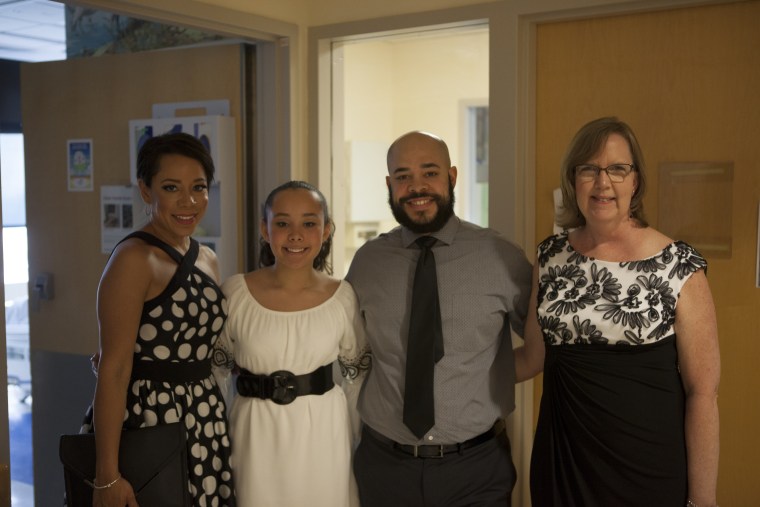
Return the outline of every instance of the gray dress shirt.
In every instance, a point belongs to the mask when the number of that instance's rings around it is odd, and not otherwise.
[[[531,288],[531,265],[520,248],[493,231],[452,217],[442,229],[432,235],[438,240],[433,248],[436,264],[445,355],[435,366],[434,392],[436,423],[421,441],[402,422],[407,337],[413,280],[419,249],[414,242],[418,235],[403,227],[398,227],[366,243],[356,253],[347,276],[358,296],[359,310],[366,328],[367,338],[372,350],[372,366],[359,398],[359,409],[363,422],[391,439],[404,444],[447,444],[463,442],[488,430],[498,418],[508,415],[514,408],[514,360],[509,327],[522,336]]]

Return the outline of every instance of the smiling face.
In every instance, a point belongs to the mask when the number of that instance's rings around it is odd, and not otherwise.
[[[576,177],[575,184],[576,200],[580,211],[589,225],[621,223],[629,219],[631,199],[636,188],[637,182],[637,173],[633,171],[627,175],[622,182],[611,182],[606,172],[600,171],[592,181],[583,181]],[[633,159],[629,145],[625,138],[616,133],[611,133],[608,137],[597,154],[585,163],[601,167],[607,167],[614,164],[633,164]]]
[[[150,206],[151,214],[149,224],[162,239],[173,245],[183,245],[188,237],[192,234],[204,215],[208,205],[208,183],[204,169],[200,162],[192,158],[176,154],[166,154],[161,157],[158,170],[153,176],[149,188],[141,179],[139,183],[142,199]]]
[[[280,190],[274,197],[271,206],[267,208],[266,217],[262,222],[260,227],[262,236],[269,244],[275,259],[275,265],[283,265],[293,268],[312,268],[315,259],[320,252],[323,242],[327,240],[330,234],[330,226],[325,224],[325,211],[318,196],[311,190],[300,188]]]
[[[389,203],[393,213],[398,222],[417,233],[428,233],[438,231],[453,214],[453,189],[456,183],[457,172],[456,167],[451,166],[447,149],[443,141],[428,134],[417,132],[400,137],[392,146],[388,154],[388,175],[386,180],[389,191]]]

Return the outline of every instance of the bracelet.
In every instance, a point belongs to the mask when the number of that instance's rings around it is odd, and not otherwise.
[[[690,499],[687,498],[686,505],[685,507],[698,507],[697,504]],[[715,507],[719,507],[717,505],[717,503]]]
[[[119,474],[115,479],[107,484],[100,486],[99,487],[96,483],[95,485],[94,478],[92,482],[85,479],[84,482],[85,482],[94,489],[99,490],[106,489],[111,487],[115,484],[122,478],[121,474]]]

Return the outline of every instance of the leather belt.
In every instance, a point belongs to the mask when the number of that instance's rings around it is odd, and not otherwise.
[[[332,363],[321,367],[308,374],[297,375],[285,370],[277,371],[269,375],[257,375],[242,368],[236,382],[238,394],[249,397],[254,397],[262,399],[269,399],[278,404],[285,405],[293,402],[296,397],[306,395],[322,395],[334,386]]]
[[[410,445],[398,443],[386,437],[370,427],[366,425],[363,426],[363,435],[368,435],[380,443],[410,456],[417,458],[442,458],[448,454],[457,453],[461,454],[467,449],[477,446],[490,440],[497,436],[501,430],[497,428],[497,424],[494,424],[490,429],[483,433],[461,443],[440,445]]]

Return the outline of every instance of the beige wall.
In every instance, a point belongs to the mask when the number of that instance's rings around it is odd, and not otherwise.
[[[98,282],[108,256],[101,253],[100,216],[100,186],[105,185],[126,185],[130,183],[128,120],[152,117],[152,103],[186,102],[207,99],[229,99],[232,117],[240,111],[241,87],[241,47],[234,45],[188,50],[159,51],[36,64],[22,65],[22,108],[25,138],[30,280],[42,271],[52,273],[55,280],[55,299],[41,302],[39,311],[30,311],[31,350],[86,354],[96,351],[98,334],[95,316],[95,299]],[[66,185],[66,140],[80,138],[93,139],[94,187],[93,192],[68,192]],[[236,144],[240,152],[241,143],[239,137]]]
[[[644,151],[649,185],[645,205],[652,226],[658,227],[658,164],[667,161],[734,161],[733,197],[727,202],[701,202],[704,215],[733,215],[731,231],[733,254],[731,259],[708,258],[708,276],[717,308],[723,371],[719,402],[721,414],[721,455],[719,494],[720,505],[754,506],[760,498],[760,483],[754,477],[755,461],[760,452],[760,440],[755,435],[760,422],[760,405],[755,401],[760,387],[756,361],[760,354],[757,331],[760,326],[760,290],[754,286],[760,192],[760,145],[756,140],[760,127],[760,52],[760,1],[739,3],[597,19],[539,25],[537,32],[536,195],[536,238],[540,240],[551,233],[552,189],[558,186],[559,165],[570,138],[585,121],[604,115],[618,115],[634,128]]]
[[[386,147],[399,135],[412,130],[426,130],[441,136],[448,143],[452,162],[465,172],[475,170],[466,166],[463,142],[464,132],[463,110],[465,102],[488,104],[488,29],[482,27],[427,36],[394,38],[348,44],[343,47],[344,75],[345,141],[376,141]],[[384,191],[385,159],[379,163],[380,170],[364,177],[373,192]],[[464,202],[462,192],[466,190],[466,173],[458,181],[458,212],[461,216]],[[387,221],[395,223],[390,211],[385,209]]]

